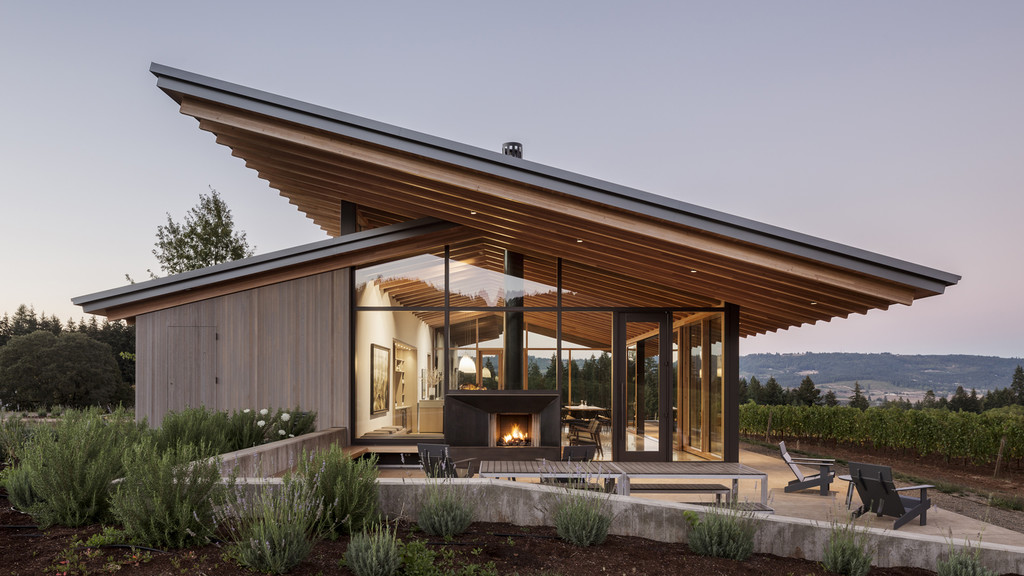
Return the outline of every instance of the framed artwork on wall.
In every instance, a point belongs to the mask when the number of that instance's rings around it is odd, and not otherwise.
[[[380,415],[387,413],[389,404],[391,372],[390,349],[376,344],[371,344],[370,383],[371,400],[370,407],[372,416]]]

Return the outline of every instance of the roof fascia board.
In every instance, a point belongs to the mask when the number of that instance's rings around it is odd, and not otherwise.
[[[97,310],[103,310],[139,301],[206,286],[369,248],[425,235],[459,228],[460,225],[431,218],[426,218],[373,229],[208,267],[105,291],[73,298],[72,303],[82,307],[87,314]]]
[[[204,99],[259,114],[336,134],[533,186],[557,191],[572,197],[671,222],[710,233],[911,286],[937,294],[960,280],[960,276],[865,250],[601,180],[372,120],[320,106],[154,63],[150,70],[158,79],[158,86],[180,104],[183,95]]]

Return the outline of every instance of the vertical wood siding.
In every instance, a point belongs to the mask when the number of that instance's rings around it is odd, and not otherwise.
[[[147,419],[153,427],[160,424],[166,411],[201,405],[217,410],[297,408],[318,411],[317,429],[349,426],[350,327],[349,270],[338,270],[141,315],[136,319],[137,339],[136,416]]]

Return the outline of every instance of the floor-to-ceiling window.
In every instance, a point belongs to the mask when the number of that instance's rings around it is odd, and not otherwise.
[[[559,389],[568,416],[574,406],[582,416],[611,414],[612,404],[613,315],[617,312],[634,309],[673,311],[671,375],[676,395],[668,397],[675,447],[710,457],[721,453],[722,423],[722,378],[704,372],[720,372],[723,360],[720,309],[687,307],[686,295],[647,279],[609,272],[565,260],[512,253],[487,242],[469,242],[438,247],[426,253],[358,268],[353,275],[355,318],[353,333],[354,430],[357,438],[374,441],[408,435],[441,435],[446,391]],[[644,434],[659,405],[652,393],[652,377],[644,372],[644,390],[634,388],[632,402],[645,402],[632,408],[631,434]],[[633,349],[645,336],[639,333],[627,336]],[[646,371],[651,354],[642,361]]]

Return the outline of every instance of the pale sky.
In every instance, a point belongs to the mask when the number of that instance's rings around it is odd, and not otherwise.
[[[1024,208],[1024,2],[853,2],[444,2],[4,2],[0,3],[0,275],[0,315],[24,303],[64,319],[84,316],[70,298],[122,286],[126,272],[139,280],[158,265],[150,250],[167,211],[178,221],[211,186],[219,191],[259,254],[326,238],[321,232],[158,90],[147,67],[155,62],[491,150],[510,140],[522,141],[529,160],[802,232],[964,276],[947,294],[891,309],[742,340],[741,353],[817,351],[1024,356],[1021,222]]]

